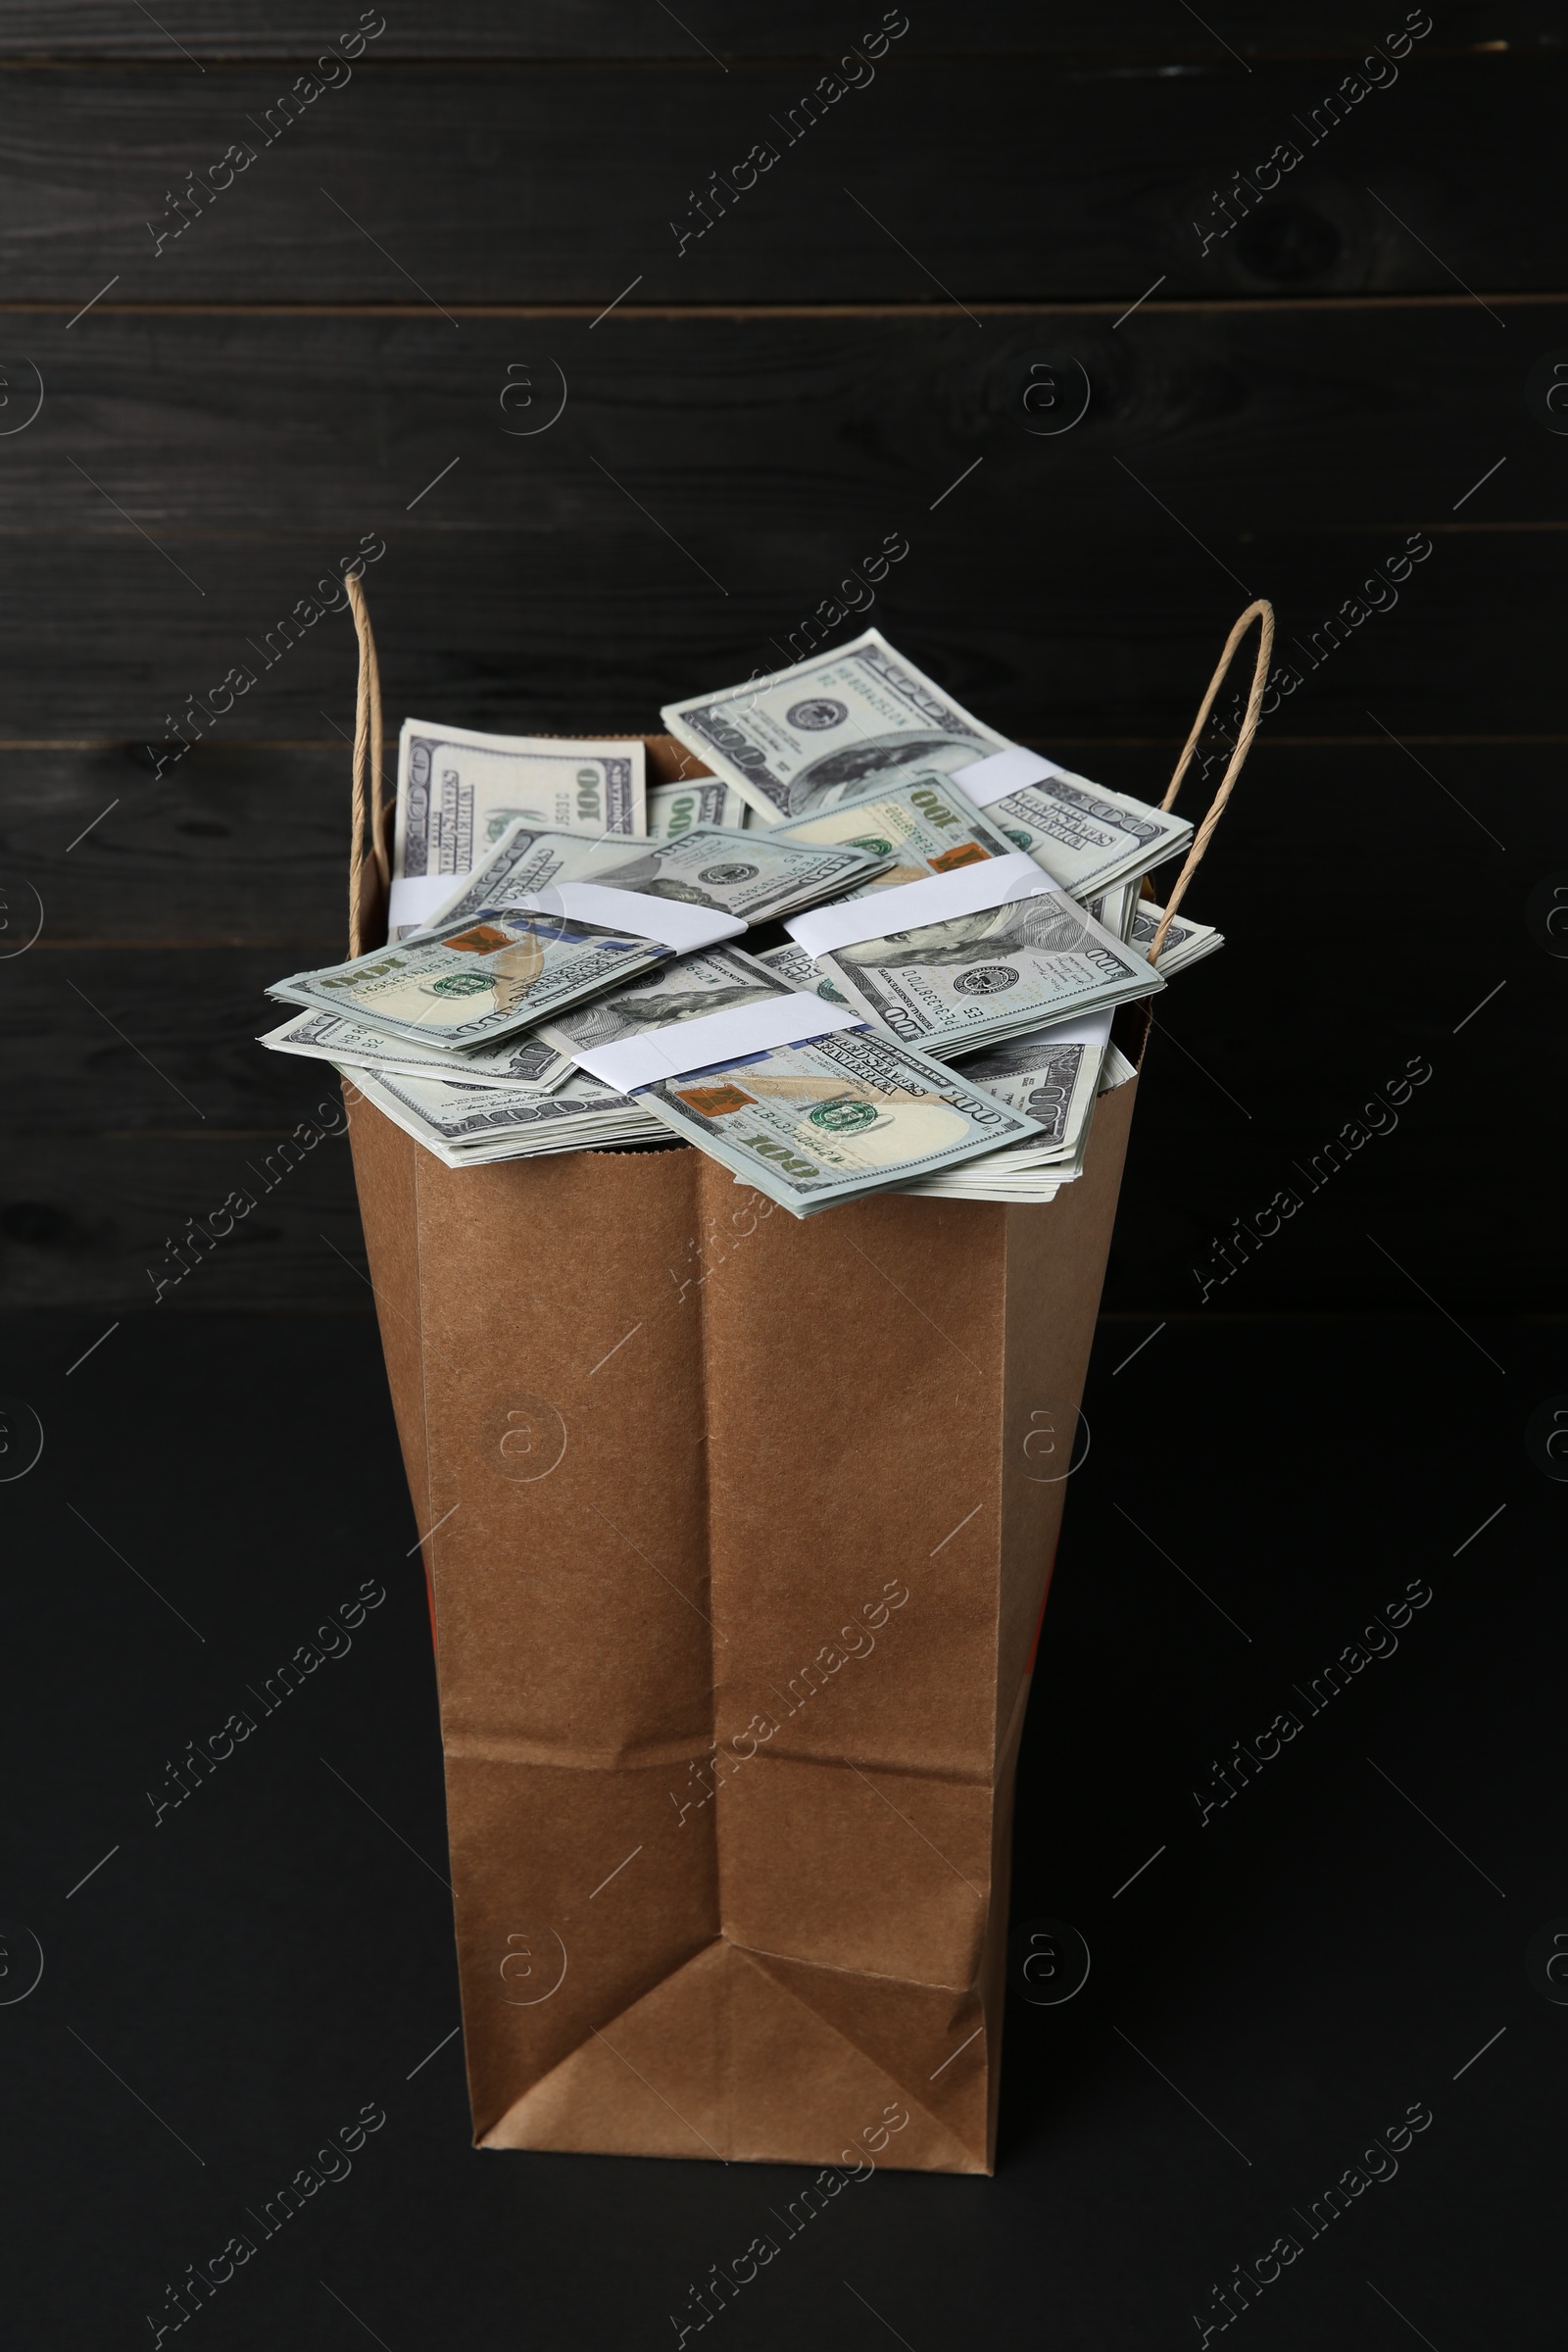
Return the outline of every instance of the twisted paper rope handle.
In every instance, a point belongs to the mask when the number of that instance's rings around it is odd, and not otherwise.
[[[376,647],[360,577],[351,572],[345,581],[358,638],[359,654],[358,692],[353,765],[352,840],[349,899],[351,958],[362,954],[362,909],[368,800],[369,823],[369,851],[384,894],[390,889],[390,858],[387,841],[387,811],[382,790],[383,723]]]
[[[382,793],[383,721],[376,648],[360,577],[348,574],[346,584],[359,644],[358,694],[354,749],[350,896],[350,956],[361,955],[367,814],[369,820],[369,852],[384,895],[390,889],[390,858],[387,840],[387,806]],[[1240,616],[1232,628],[1161,805],[1166,811],[1172,808],[1215,700],[1243,637],[1255,618],[1260,624],[1258,652],[1243,728],[1209,808],[1200,825],[1151,947],[1149,960],[1155,964],[1190,880],[1200,864],[1250,752],[1257,728],[1274,635],[1274,611],[1267,600],[1256,600]]]
[[[1161,805],[1166,811],[1172,808],[1219,690],[1226,677],[1239,645],[1254,618],[1259,622],[1259,641],[1244,725],[1208,809],[1199,826],[1150,949],[1149,962],[1155,963],[1190,880],[1201,860],[1250,749],[1257,728],[1274,638],[1274,613],[1270,602],[1259,599],[1248,607],[1234,624]]]

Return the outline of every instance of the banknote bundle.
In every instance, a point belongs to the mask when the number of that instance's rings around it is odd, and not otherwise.
[[[1192,965],[1224,946],[1224,937],[1217,929],[1178,917],[1173,920],[1160,952],[1157,968],[1167,978],[1176,971]],[[1166,909],[1148,899],[1136,902],[1126,938],[1147,956]]]
[[[808,845],[697,822],[671,837],[638,843],[548,833],[518,822],[500,836],[483,861],[449,894],[433,919],[443,923],[518,904],[518,898],[567,882],[586,882],[709,910],[744,928],[783,917],[840,893],[882,869],[890,860],[854,845]]]
[[[1095,1102],[1104,1084],[1112,1014],[1103,1010],[1083,1020],[1064,1022],[1015,1038],[965,1058],[958,1066],[961,1076],[1039,1122],[1040,1134],[950,1172],[939,1172],[905,1189],[933,1197],[1025,1202],[1053,1199],[1059,1187],[1080,1175]]]
[[[665,1141],[663,1128],[639,1103],[580,1073],[573,1073],[556,1094],[546,1095],[523,1089],[499,1090],[372,1065],[345,1067],[343,1076],[390,1119],[451,1168],[473,1166],[493,1160]]]
[[[642,741],[505,736],[410,720],[401,731],[388,946],[344,962],[287,976],[269,991],[289,1015],[260,1041],[270,1050],[329,1061],[383,1114],[451,1168],[575,1151],[693,1145],[799,1217],[876,1192],[1017,1204],[1047,1201],[1081,1172],[1098,1096],[1134,1073],[1110,1037],[1112,1014],[1224,944],[1212,926],[1173,920],[1155,966],[1148,955],[1163,913],[1142,877],[1189,844],[1187,821],[1078,775],[986,727],[871,630],[850,644],[746,685],[667,706],[663,718],[704,771],[650,784]]]
[[[669,729],[743,795],[764,825],[796,824],[873,797],[890,786],[951,782],[1011,847],[1027,854],[1073,897],[1088,899],[1148,871],[1190,844],[1191,823],[1082,777],[984,726],[871,629],[852,642],[749,684],[668,705],[662,712]]]
[[[460,1057],[438,1044],[402,1040],[334,1013],[314,1010],[296,1014],[258,1040],[271,1051],[327,1060],[339,1069],[371,1065],[416,1076],[460,1075],[465,1085],[489,1086],[535,1095],[556,1091],[572,1073],[571,1061],[536,1034],[514,1033],[492,1045],[473,1048]]]
[[[1048,1200],[1081,1173],[1095,1102],[1099,1094],[1136,1074],[1110,1039],[1112,1013],[1104,1010],[1084,1020],[1058,1022],[960,1058],[954,1065],[960,1076],[1039,1122],[1040,1135],[901,1189],[934,1197],[1029,1202]],[[793,943],[761,953],[757,959],[789,985],[842,1005],[846,999],[799,945]]]
[[[612,742],[494,734],[409,719],[400,732],[391,923],[400,927],[416,918],[407,908],[429,905],[429,892],[447,877],[447,888],[478,861],[507,828],[518,820],[540,827],[631,837],[648,832],[644,746],[634,738]]]
[[[1039,1133],[1038,1122],[963,1080],[929,1056],[870,1032],[853,1013],[783,986],[756,963],[753,999],[708,1013],[689,1005],[677,1020],[599,1045],[575,1047],[580,1068],[628,1094],[681,1141],[695,1144],[737,1176],[803,1218],[871,1192],[895,1189]]]
[[[495,1043],[670,958],[673,948],[630,926],[636,904],[621,894],[592,892],[594,902],[619,897],[629,915],[624,929],[534,906],[485,911],[481,919],[452,921],[368,956],[284,978],[267,991],[277,1001],[340,1014],[399,1042],[439,1043],[458,1051]],[[578,885],[569,905],[581,907],[584,894]]]
[[[647,834],[650,839],[672,839],[695,824],[707,824],[733,831],[744,829],[748,806],[737,791],[721,779],[704,775],[680,782],[647,787]]]
[[[883,1031],[945,1059],[1065,1019],[1154,993],[1166,984],[1142,953],[1113,936],[1020,852],[875,896],[793,918],[788,931],[848,1002]]]

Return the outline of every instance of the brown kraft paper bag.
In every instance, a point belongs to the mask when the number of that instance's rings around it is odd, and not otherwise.
[[[800,1223],[693,1149],[586,1152],[450,1171],[347,1087],[355,1170],[393,1403],[432,1597],[466,2051],[478,2146],[987,2173],[994,2167],[1013,1773],[1135,1099],[1136,1078],[1099,1099],[1083,1175],[1049,1203],[1023,1206],[878,1196]],[[362,653],[350,953],[383,943],[388,876],[378,677],[362,589],[350,582]],[[1166,800],[1174,798],[1236,647],[1254,616],[1262,638],[1245,728],[1169,904],[1173,912],[1255,732],[1273,616],[1256,605],[1236,624]],[[706,772],[671,737],[644,737],[654,777]],[[1134,1007],[1117,1036],[1136,1062],[1144,1028]]]

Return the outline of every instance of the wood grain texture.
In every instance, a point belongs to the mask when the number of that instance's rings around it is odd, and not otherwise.
[[[838,0],[800,0],[787,12],[760,11],[750,23],[709,1],[681,9],[679,21],[633,0],[466,0],[460,13],[446,0],[403,0],[387,17],[375,53],[410,58],[697,60],[707,51],[720,58],[832,57],[894,15],[908,15],[901,45],[910,51],[944,55],[1123,56],[1212,63],[1231,49],[1244,59],[1303,53],[1357,58],[1379,33],[1401,25],[1408,12],[1397,4],[1371,18],[1359,0],[1228,10],[1219,36],[1156,0],[1120,0],[1113,17],[1084,0],[1044,10],[1023,0],[992,0],[981,10],[955,0],[929,0],[912,12],[887,12],[877,1],[857,11]],[[9,0],[0,10],[0,56],[48,59],[123,58],[168,65],[177,45],[195,62],[281,56],[306,61],[362,19],[357,4],[327,15],[297,0],[168,0],[153,24],[111,0]],[[1443,10],[1430,40],[1457,50],[1499,40],[1515,48],[1560,41],[1561,19],[1551,7],[1488,0],[1459,0]]]
[[[1156,1004],[1107,1301],[1117,1311],[1183,1311],[1200,1303],[1199,1273],[1223,1271],[1212,1247],[1293,1186],[1303,1208],[1214,1296],[1236,1311],[1310,1311],[1350,1298],[1408,1307],[1397,1273],[1365,1242],[1368,1230],[1455,1312],[1491,1302],[1532,1312],[1562,1279],[1549,1205],[1563,1148],[1561,1107],[1544,1081],[1542,1040],[1562,1017],[1565,965],[1543,951],[1526,918],[1530,890],[1560,865],[1560,754],[1544,749],[1422,746],[1419,764],[1396,747],[1317,749],[1263,740],[1190,897],[1190,910],[1226,930],[1226,951],[1174,982]],[[174,935],[182,923],[257,921],[242,857],[219,874],[172,801],[158,879],[126,893],[123,946],[48,944],[0,968],[13,1026],[11,1121],[20,1138],[0,1191],[0,1219],[25,1298],[132,1303],[146,1291],[145,1243],[203,1213],[211,1171],[259,1162],[297,1122],[318,1120],[336,1083],[327,1067],[268,1054],[249,1041],[273,1019],[262,988],[297,960],[293,944],[173,947],[145,945],[150,911]],[[300,1170],[269,1200],[280,1242],[217,1250],[181,1290],[181,1305],[357,1303],[290,1203],[337,1202],[325,1231],[347,1250],[348,1178]],[[232,812],[231,840],[244,844],[269,797],[264,760],[192,760],[193,804]],[[1312,1161],[1415,1056],[1432,1067],[1396,1123],[1312,1186]],[[148,874],[160,814],[151,798],[121,837],[99,826],[92,918],[112,910],[117,872]],[[1099,745],[1090,771],[1124,789],[1157,793],[1170,753]],[[323,905],[340,880],[341,850],[323,821],[294,877],[316,872]],[[1319,871],[1313,843],[1354,843],[1349,863]],[[322,789],[343,778],[331,755],[316,755]],[[1491,1211],[1502,1183],[1512,1205],[1505,1226]]]
[[[352,642],[343,612],[301,625],[296,612],[365,541],[388,549],[368,570],[391,715],[448,716],[484,727],[648,727],[662,700],[769,665],[891,533],[910,547],[880,585],[870,616],[999,724],[1022,736],[1163,733],[1181,729],[1230,616],[1250,593],[1271,594],[1304,684],[1280,712],[1281,732],[1369,734],[1368,706],[1396,733],[1556,732],[1550,629],[1565,506],[1564,444],[1523,397],[1531,367],[1568,343],[1568,305],[1505,304],[1503,329],[1462,297],[1453,306],[1146,312],[1117,330],[1102,317],[790,319],[466,320],[461,333],[420,319],[91,318],[74,330],[30,321],[25,345],[47,385],[36,422],[0,445],[6,487],[0,612],[15,657],[0,690],[0,736],[172,740],[182,713],[217,744],[352,729]],[[1435,552],[1315,670],[1303,644],[1419,531]],[[200,708],[235,665],[255,683],[215,722]]]
[[[50,956],[76,970],[68,951],[133,951],[236,952],[245,969],[275,977],[292,952],[336,955],[344,938],[349,759],[335,746],[202,750],[157,782],[122,748],[0,752],[0,871],[8,890],[7,942],[16,947],[43,923],[38,945],[0,962],[8,987]],[[1428,895],[1505,880],[1513,898],[1486,897],[1485,917],[1509,937],[1524,922],[1523,894],[1553,865],[1562,757],[1559,747],[1377,739],[1356,744],[1295,741],[1266,719],[1243,782],[1193,889],[1192,912],[1221,924],[1230,938],[1260,899],[1259,940],[1274,936],[1279,898],[1312,884],[1313,840],[1325,830],[1355,845],[1350,878],[1325,877],[1313,891],[1335,920],[1347,891],[1356,927],[1393,871],[1406,878],[1381,918],[1399,926],[1403,951],[1425,963],[1476,930],[1444,925],[1428,940]],[[1111,787],[1159,800],[1180,749],[1177,734],[1130,745],[1051,730],[1041,745]],[[1220,763],[1201,755],[1183,790],[1182,808],[1200,814]],[[70,848],[91,814],[102,819]]]
[[[290,1014],[264,995],[267,985],[287,973],[338,957],[339,943],[300,940],[254,948],[50,948],[48,934],[6,974],[6,1006],[15,1024],[8,1063],[8,1117],[15,1133],[97,1135],[168,1131],[198,1139],[203,1131],[286,1134],[338,1087],[334,1071],[325,1063],[269,1052],[254,1041]]]
[[[4,1204],[0,1206],[0,1275],[8,1301],[23,1306],[95,1306],[105,1311],[216,1312],[237,1307],[260,1312],[372,1311],[347,1143],[328,1140],[268,1186],[266,1161],[278,1143],[269,1138],[100,1137],[88,1149],[76,1135],[19,1139],[7,1152]],[[257,1203],[215,1248],[185,1251],[190,1270],[159,1298],[157,1282],[179,1273],[170,1247],[218,1214],[234,1192],[248,1192]]]
[[[739,551],[748,569],[722,599],[670,542],[633,514],[627,526],[608,485],[590,539],[477,546],[455,533],[390,552],[370,579],[389,715],[582,733],[653,729],[661,700],[778,666],[790,638],[865,548],[784,532],[740,547],[719,538],[720,515],[665,506],[708,566]],[[1027,738],[1176,734],[1190,719],[1230,622],[1251,591],[1275,593],[1285,638],[1309,638],[1405,539],[1407,519],[1314,537],[1261,532],[1243,544],[1219,537],[1212,558],[1109,467],[1105,504],[1133,527],[1102,533],[1088,577],[1043,524],[1026,540],[1004,503],[961,528],[951,501],[866,612],[896,643],[1006,733]],[[153,553],[132,537],[99,549],[50,547],[0,584],[0,624],[27,666],[7,681],[2,715],[7,738],[121,732],[157,745],[193,694],[210,695],[236,663],[252,662],[258,683],[215,741],[252,730],[290,737],[351,724],[353,646],[346,618],[326,618],[269,673],[246,649],[314,583],[331,543],[245,549],[242,578],[236,550],[207,550],[214,602],[166,601]],[[1434,553],[1390,611],[1368,621],[1304,674],[1283,723],[1295,732],[1330,736],[1374,734],[1369,711],[1396,734],[1560,735],[1564,719],[1552,670],[1561,553],[1555,533],[1434,533]],[[40,625],[47,611],[72,612],[72,642]]]
[[[823,620],[839,637],[872,619],[992,723],[1121,787],[1156,798],[1226,626],[1250,594],[1271,595],[1296,672],[1189,906],[1231,942],[1158,1004],[1106,1303],[1182,1313],[1237,1230],[1415,1054],[1434,1070],[1391,1134],[1370,1141],[1214,1293],[1224,1310],[1535,1306],[1557,1268],[1545,1205],[1561,1144],[1540,1089],[1564,976],[1525,919],[1530,889],[1555,871],[1562,718],[1554,662],[1566,448],[1544,390],[1568,342],[1560,267],[1562,29],[1544,10],[1466,4],[1314,144],[1309,119],[1379,28],[1338,5],[1213,18],[1133,0],[1121,11],[932,8],[809,129],[783,122],[863,22],[813,6],[742,24],[620,0],[403,8],[340,87],[281,128],[276,103],[325,36],[296,6],[0,6],[0,994],[11,1016],[13,1152],[0,1184],[0,1272],[24,1301],[146,1304],[168,1237],[217,1204],[335,1082],[258,1049],[268,978],[341,952],[353,644],[341,611],[312,619],[312,594],[364,546],[392,724],[408,712],[496,728],[644,729],[668,698],[772,665]],[[364,1305],[347,1154],[322,1145],[157,1310]],[[234,184],[155,254],[171,190],[244,138],[259,152]],[[1278,190],[1227,227],[1214,192],[1298,135],[1304,159]],[[766,137],[778,162],[700,235],[694,191]],[[887,538],[908,545],[864,611],[832,624],[833,600]],[[1432,549],[1392,593],[1367,588],[1414,535]]]
[[[1460,293],[1427,302],[1167,308],[1156,298],[1128,320],[1050,307],[969,320],[956,310],[924,317],[466,317],[457,334],[437,317],[127,315],[103,304],[73,330],[53,317],[0,321],[7,420],[22,424],[38,401],[30,361],[46,381],[35,420],[0,440],[1,528],[97,547],[146,531],[173,552],[237,541],[233,567],[266,540],[316,539],[327,564],[377,528],[401,548],[457,533],[580,536],[636,522],[631,495],[671,527],[741,541],[813,524],[855,559],[858,537],[896,517],[907,531],[974,459],[987,469],[937,531],[969,514],[977,498],[1085,539],[1139,510],[1137,483],[1115,475],[1117,459],[1201,531],[1330,530],[1410,519],[1442,524],[1485,466],[1506,453],[1508,467],[1463,514],[1466,528],[1568,520],[1563,441],[1526,402],[1526,376],[1539,356],[1568,345],[1568,300],[1498,301],[1498,322]]]
[[[156,781],[137,748],[105,744],[88,749],[0,750],[0,870],[8,893],[6,945],[22,941],[42,915],[44,943],[267,947],[275,978],[280,956],[297,949],[320,961],[346,952],[350,747],[201,747]]]
[[[1134,299],[1163,276],[1166,294],[1199,296],[1553,288],[1566,171],[1558,123],[1568,61],[1519,53],[1411,54],[1393,82],[1332,119],[1344,59],[1178,65],[932,58],[891,52],[870,83],[809,117],[821,61],[671,67],[362,63],[293,121],[281,103],[297,77],[283,63],[200,73],[187,65],[0,71],[0,245],[8,297],[86,302],[114,275],[118,301],[385,303],[575,300],[599,309],[638,278],[641,301]],[[1230,230],[1211,199],[1289,139],[1302,160]],[[686,218],[710,172],[727,175],[761,142],[777,155],[752,188]],[[233,144],[256,152],[221,192],[194,199],[182,233],[170,192],[205,180]],[[1475,172],[1477,123],[1510,162],[1506,173]]]

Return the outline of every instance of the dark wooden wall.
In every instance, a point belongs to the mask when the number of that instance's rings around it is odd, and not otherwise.
[[[1563,984],[1540,895],[1564,868],[1560,620],[1568,383],[1562,13],[1525,0],[1435,0],[1432,27],[1312,145],[1313,111],[1417,12],[1387,6],[1019,5],[909,0],[906,32],[791,144],[790,110],[885,18],[879,6],[664,10],[648,0],[514,6],[388,0],[385,25],[284,130],[277,102],[359,19],[356,9],[55,0],[0,6],[0,604],[6,652],[0,709],[10,1127],[0,1202],[6,1287],[14,1302],[146,1306],[167,1237],[207,1214],[333,1082],[254,1049],[269,977],[341,952],[353,642],[340,613],[266,663],[269,631],[365,540],[389,710],[499,728],[649,728],[662,700],[749,674],[890,531],[909,542],[868,616],[987,718],[1109,782],[1157,798],[1230,619],[1252,593],[1271,596],[1301,683],[1277,708],[1190,905],[1232,942],[1158,1005],[1108,1302],[1161,1313],[1196,1306],[1212,1241],[1262,1206],[1413,1055],[1433,1070],[1393,1133],[1367,1143],[1210,1305],[1308,1309],[1535,1307],[1552,1302],[1553,1042]],[[367,1304],[346,1153],[323,1146],[163,1310]],[[1381,611],[1314,667],[1300,646],[1415,534],[1431,550]],[[1303,160],[1225,234],[1216,197],[1290,139]],[[762,140],[779,160],[698,238],[697,198]],[[174,726],[239,663],[258,683],[175,763]],[[172,197],[245,140],[256,158],[175,236]]]

